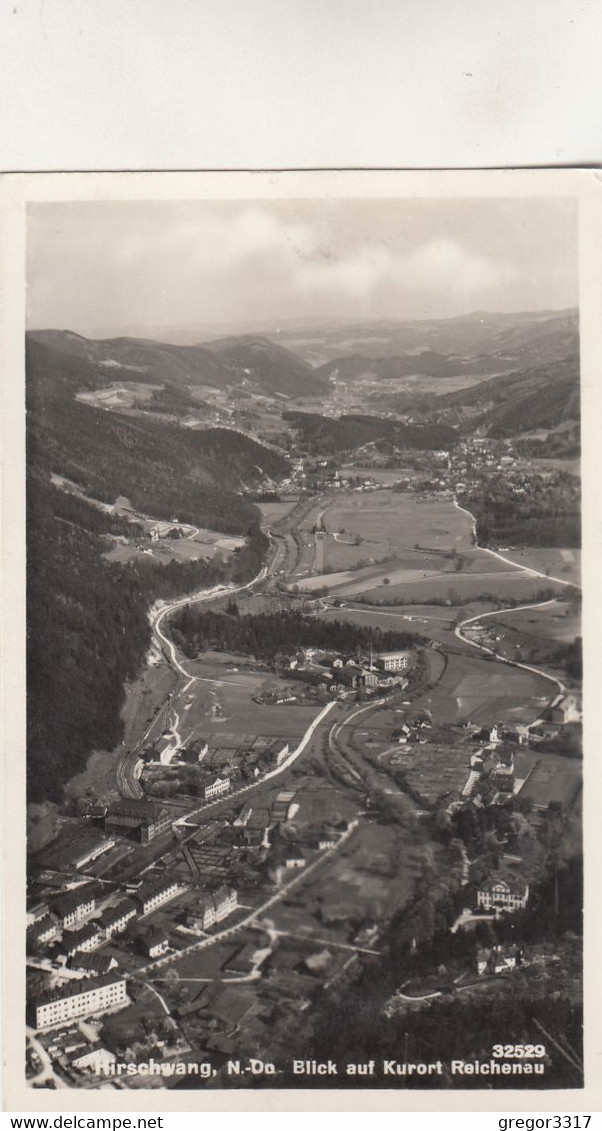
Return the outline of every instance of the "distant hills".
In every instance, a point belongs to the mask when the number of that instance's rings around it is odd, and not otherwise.
[[[238,383],[254,385],[269,393],[293,396],[308,396],[324,393],[327,389],[326,377],[293,353],[265,337],[246,336],[223,338],[205,343],[203,348],[214,353],[228,374],[235,375]]]
[[[393,325],[379,323],[343,340],[349,345],[362,344],[362,349],[341,353],[319,367],[318,372],[328,378],[353,381],[366,374],[392,381],[415,375],[445,378],[505,373],[579,354],[578,317],[575,311],[557,314],[527,315],[500,315],[480,313],[455,319]],[[322,344],[329,348],[333,338]]]
[[[570,421],[577,423],[580,417],[579,361],[577,355],[551,363],[521,370],[508,375],[491,378],[471,387],[437,397],[420,415],[429,420],[454,425],[462,431],[477,430],[497,438],[510,437],[540,429],[553,429]]]
[[[313,395],[327,390],[327,380],[298,356],[262,337],[227,338],[199,345],[177,345],[151,340],[122,337],[99,340],[91,340],[69,331],[55,330],[41,330],[28,333],[28,340],[53,351],[54,356],[79,361],[87,367],[88,373],[94,372],[99,383],[116,380],[189,387],[206,386],[221,389],[243,387],[255,392],[270,395]]]
[[[28,339],[51,348],[55,354],[83,363],[92,382],[131,381],[160,385],[179,394],[204,387],[261,394],[271,397],[314,397],[330,393],[332,380],[353,383],[365,376],[374,380],[394,381],[422,375],[437,379],[486,377],[534,367],[579,353],[578,311],[570,310],[515,314],[479,312],[454,318],[406,322],[376,321],[361,323],[332,322],[327,324],[302,323],[284,331],[275,328],[271,338],[262,334],[231,335],[186,346],[147,338],[117,337],[92,340],[66,330],[41,330],[29,332]]]
[[[506,372],[513,367],[513,359],[506,357],[494,357],[487,355],[478,355],[473,358],[463,358],[451,355],[447,356],[436,351],[426,350],[419,353],[402,356],[366,357],[356,354],[346,357],[337,358],[318,369],[319,373],[330,379],[341,381],[357,379],[365,375],[388,380],[394,380],[416,375],[445,378]]]
[[[352,355],[359,355],[369,359],[389,357],[395,358],[426,351],[467,360],[486,355],[510,359],[514,364],[508,368],[541,363],[578,351],[579,318],[577,309],[513,313],[478,311],[452,318],[404,321],[398,320],[335,321],[308,324],[287,328],[278,333],[278,342],[320,367]]]
[[[52,340],[32,336],[27,345],[28,460],[38,473],[52,471],[76,482],[88,495],[112,504],[120,494],[129,498],[134,508],[155,517],[169,518],[175,513],[181,521],[242,534],[257,517],[257,509],[239,494],[242,487],[256,487],[285,474],[288,464],[284,455],[228,428],[195,432],[148,418],[133,418],[95,408],[74,399],[76,390],[95,386],[98,376],[96,363],[60,348],[55,350]]]

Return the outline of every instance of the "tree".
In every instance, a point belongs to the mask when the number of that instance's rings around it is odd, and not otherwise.
[[[226,613],[231,616],[236,616],[237,618],[240,614],[239,607],[235,598],[231,597],[228,602],[226,608]]]

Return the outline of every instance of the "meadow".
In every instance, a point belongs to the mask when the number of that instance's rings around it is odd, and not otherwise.
[[[302,592],[314,593],[322,589],[341,598],[365,596],[370,603],[398,601],[415,603],[441,601],[452,605],[488,597],[522,601],[534,600],[545,588],[561,592],[563,587],[547,577],[535,577],[522,569],[522,559],[516,554],[517,564],[502,561],[473,544],[471,521],[466,513],[455,507],[450,499],[420,496],[378,490],[366,493],[354,492],[337,498],[324,508],[312,511],[303,524],[303,551],[294,580]],[[574,551],[549,551],[551,574],[556,570],[564,577],[579,569]],[[524,564],[539,568],[539,561],[545,573],[544,556],[523,550]],[[311,532],[312,525],[320,519],[327,533],[318,539]]]
[[[203,735],[214,744],[226,734],[233,735],[239,741],[258,735],[284,739],[292,744],[300,739],[320,709],[318,704],[304,705],[292,702],[276,705],[255,703],[253,699],[268,680],[274,686],[280,682],[268,672],[235,672],[236,657],[232,657],[230,664],[217,664],[215,660],[187,661],[187,670],[199,680],[191,687],[182,713],[181,732],[184,738]],[[300,683],[290,682],[291,694],[300,694]]]

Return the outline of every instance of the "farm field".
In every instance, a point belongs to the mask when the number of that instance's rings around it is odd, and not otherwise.
[[[565,472],[576,477],[581,475],[581,459],[540,458],[531,458],[530,465],[536,470],[549,470]]]
[[[144,405],[151,401],[154,393],[161,389],[161,385],[130,381],[125,384],[114,383],[110,386],[92,391],[82,391],[77,393],[75,399],[89,405],[99,408],[110,409],[131,408],[136,405]],[[115,368],[123,368],[116,364],[115,364]],[[110,369],[109,364],[105,368]]]
[[[315,773],[309,774],[304,773],[304,762],[302,759],[290,772],[287,778],[287,788],[295,790],[294,804],[298,807],[294,817],[295,826],[316,825],[326,821],[337,821],[343,818],[349,821],[357,817],[358,807],[358,797],[354,791],[345,790],[342,786],[335,785]],[[279,779],[273,800],[277,794],[283,787]]]
[[[358,477],[364,479],[371,478],[377,483],[387,486],[391,486],[403,479],[413,479],[423,477],[425,472],[411,468],[403,468],[393,469],[349,466],[341,468],[340,473],[341,478],[348,480]]]
[[[464,730],[439,729],[435,724],[420,730],[420,740],[408,743],[399,743],[393,736],[403,722],[416,718],[418,700],[405,707],[385,706],[364,717],[363,721],[353,731],[352,741],[355,748],[362,749],[369,758],[389,773],[396,783],[402,778],[414,793],[427,804],[431,804],[450,792],[460,792],[467,780],[470,770],[469,760],[473,749],[466,743]]]
[[[173,540],[142,549],[136,546],[118,544],[104,554],[105,559],[112,562],[125,563],[131,561],[149,559],[158,564],[167,564],[172,560],[185,562],[190,560],[209,559],[219,552],[216,544],[204,543],[193,541],[177,541]]]
[[[395,780],[397,774],[403,775],[410,789],[428,804],[433,804],[450,793],[459,795],[466,783],[470,772],[469,759],[471,752],[468,747],[456,748],[434,744],[429,742],[424,745],[409,745],[399,746],[397,750],[384,756],[381,762],[392,774]]]
[[[365,584],[361,590],[348,585],[336,587],[336,595],[345,595],[362,591],[369,601],[403,599],[418,603],[430,600],[449,600],[451,606],[458,601],[476,601],[484,598],[507,599],[525,602],[537,599],[543,590],[551,590],[558,593],[562,591],[560,585],[548,579],[538,578],[518,570],[494,572],[487,571],[482,574],[456,572],[444,576],[438,575],[416,578],[408,577],[396,583],[394,573],[390,570],[383,575],[391,579],[391,585],[379,584],[371,587]]]
[[[413,633],[452,648],[456,651],[461,650],[470,656],[473,650],[456,637],[454,630],[456,624],[470,616],[477,615],[494,610],[493,604],[475,603],[459,607],[450,607],[435,605],[410,605],[382,608],[375,606],[349,606],[344,603],[339,607],[329,606],[322,609],[318,614],[321,618],[346,620],[357,624],[377,627],[383,630],[401,631]]]
[[[382,547],[383,552],[390,546],[392,550],[401,550],[418,545],[430,549],[449,550],[455,546],[458,550],[470,549],[472,545],[471,523],[469,517],[455,507],[450,499],[426,497],[383,490],[366,493],[354,492],[336,500],[328,508],[323,519],[328,531],[337,531],[344,527],[346,537],[360,536],[368,546]]]
[[[565,548],[525,547],[507,551],[507,556],[518,563],[545,572],[548,568],[551,574],[579,586],[581,582],[581,550],[577,548]]]
[[[108,560],[123,563],[137,559],[150,558],[158,564],[166,564],[172,560],[185,562],[202,558],[208,560],[218,554],[227,555],[244,544],[244,539],[230,536],[214,531],[202,529],[193,538],[187,537],[176,539],[162,538],[150,545],[128,545],[120,543],[115,544],[103,556]],[[143,524],[147,529],[154,525],[151,520],[144,519]],[[184,528],[192,532],[193,528]]]
[[[536,598],[544,587],[561,592],[561,586],[545,578],[534,577],[511,563],[506,563],[472,544],[471,519],[448,499],[435,499],[384,491],[365,493],[352,492],[311,513],[303,525],[304,548],[295,579],[301,591],[311,593],[324,588],[340,597],[365,595],[372,601],[397,599],[418,603],[433,599],[454,602],[490,596],[526,601]],[[320,537],[320,547],[310,528],[320,516],[328,533]],[[557,551],[557,559],[565,569],[571,567],[567,557],[573,551]],[[535,564],[525,558],[525,565]]]
[[[537,762],[529,778],[523,787],[520,796],[533,802],[535,806],[546,808],[550,802],[559,802],[568,807],[577,797],[582,785],[582,774],[580,762],[555,755],[542,753],[537,756]]]
[[[543,606],[541,612],[536,608],[516,613],[504,610],[481,621],[485,632],[479,634],[478,640],[487,646],[494,647],[501,656],[541,667],[566,681],[567,675],[562,666],[561,658],[555,665],[554,654],[557,650],[562,652],[562,645],[572,643],[580,633],[579,619],[574,616],[565,618],[560,610],[568,608],[561,601],[551,605]]]
[[[559,600],[542,608],[521,611],[505,610],[499,617],[495,616],[495,623],[504,623],[517,632],[540,640],[544,639],[563,643],[572,641],[581,634],[582,627],[580,616],[570,610],[569,604]]]
[[[263,528],[271,526],[270,525],[279,521],[295,507],[298,501],[298,495],[293,498],[287,499],[281,499],[280,501],[264,502],[258,502],[255,504],[261,512]]]
[[[477,600],[487,597],[510,599],[520,601],[535,600],[544,589],[562,593],[561,586],[551,580],[535,577],[519,569],[510,568],[492,571],[488,561],[483,573],[433,570],[399,569],[394,561],[383,565],[359,570],[319,575],[298,580],[299,590],[309,593],[327,589],[330,594],[339,598],[365,596],[371,602],[398,600],[418,604],[431,601],[449,601],[451,605],[458,601]]]
[[[214,742],[225,732],[239,736],[239,741],[252,735],[283,737],[292,740],[300,738],[320,710],[319,704],[303,705],[293,703],[274,705],[254,703],[253,699],[266,681],[268,673],[227,672],[220,666],[197,661],[187,661],[187,667],[191,674],[206,682],[191,686],[181,718],[182,733],[203,735]],[[299,694],[299,683],[291,686],[293,694]]]
[[[324,557],[320,573],[354,570],[360,562],[378,573],[378,562],[385,558],[391,561],[384,568],[384,574],[397,563],[410,571],[454,569],[450,551],[472,548],[471,521],[447,499],[424,499],[384,490],[365,493],[353,492],[316,506],[300,525],[307,548],[296,572],[301,575],[317,571],[314,536],[311,531],[313,525],[320,519],[329,535],[323,539]],[[303,581],[303,589],[357,580],[358,575],[352,574],[336,579],[331,575],[319,581]]]
[[[533,722],[556,694],[556,686],[549,681],[525,670],[471,656],[453,653],[449,655],[446,669],[439,683],[414,701],[413,708],[429,710],[435,723],[467,723],[492,724],[497,721],[520,722]]]

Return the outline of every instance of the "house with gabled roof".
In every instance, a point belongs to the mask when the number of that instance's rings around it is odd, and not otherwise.
[[[496,875],[479,884],[477,891],[477,906],[485,911],[508,912],[524,909],[527,905],[529,894],[529,885],[522,877],[506,875]]]
[[[70,957],[67,963],[68,968],[72,970],[80,973],[84,976],[99,976],[106,975],[116,968],[118,964],[116,959],[113,955],[105,954],[101,952],[89,953],[82,951],[76,951]]]

